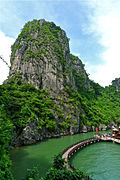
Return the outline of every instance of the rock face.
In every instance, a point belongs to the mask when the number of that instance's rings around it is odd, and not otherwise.
[[[71,134],[79,132],[80,128],[79,123],[80,125],[80,117],[79,119],[80,111],[80,104],[78,105],[73,104],[69,99],[69,95],[66,89],[70,91],[80,88],[79,89],[84,87],[89,89],[90,85],[87,73],[84,69],[84,66],[79,58],[74,56],[70,54],[69,44],[69,40],[66,35],[65,31],[60,28],[53,23],[47,22],[43,19],[39,20],[35,20],[26,24],[12,47],[11,62],[11,66],[9,75],[9,79],[13,77],[17,78],[19,77],[23,83],[29,83],[33,85],[39,89],[44,89],[49,92],[50,96],[52,96],[54,101],[61,110],[62,117],[59,118],[55,111],[56,122],[65,119],[70,122],[70,126],[67,130],[66,133],[70,132]],[[32,136],[31,130],[29,124],[23,131],[21,138],[25,139],[29,136],[30,137],[26,144],[32,143],[37,138]],[[73,124],[77,124],[75,128]],[[38,141],[40,138],[38,136]]]
[[[14,45],[11,58],[11,64],[12,64],[10,72],[10,77],[11,77],[16,73],[17,73],[22,76],[23,81],[26,82],[33,84],[36,88],[43,88],[47,90],[51,89],[57,91],[57,89],[61,90],[63,89],[63,85],[65,80],[69,83],[69,78],[64,79],[63,74],[63,70],[65,74],[67,70],[67,66],[69,66],[70,61],[69,46],[68,39],[66,36],[65,32],[58,27],[53,24],[55,23],[49,23],[44,20],[39,20],[41,21],[35,21],[31,24],[28,23],[24,28]],[[66,65],[64,64],[65,62],[66,60]],[[25,33],[24,31],[25,28]]]
[[[114,87],[115,85],[117,92],[120,86],[120,78],[116,78],[116,79],[112,81],[112,85],[114,85]]]
[[[14,44],[12,48],[11,63],[11,68],[9,76],[10,79],[13,75],[17,74],[21,75],[23,81],[29,83],[33,84],[36,88],[43,88],[50,91],[50,92],[53,91],[57,92],[59,90],[63,90],[65,85],[73,84],[73,78],[71,68],[74,66],[75,69],[78,74],[82,74],[85,84],[85,86],[89,86],[89,83],[86,83],[87,75],[83,67],[84,67],[81,61],[77,58],[73,56],[71,57],[69,47],[69,40],[66,35],[65,31],[64,31],[53,23],[46,22],[44,19],[42,19],[38,21],[36,20],[32,22],[26,24],[18,38]]]

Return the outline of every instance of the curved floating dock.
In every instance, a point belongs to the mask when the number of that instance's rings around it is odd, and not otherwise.
[[[100,137],[100,140],[103,141],[112,141],[118,143],[120,143],[120,139],[118,139],[110,137]]]
[[[74,153],[80,149],[82,149],[82,148],[87,146],[88,145],[102,141],[113,141],[113,143],[120,143],[120,139],[116,139],[111,137],[107,137],[95,135],[97,136],[94,138],[87,139],[74,144],[65,149],[62,153],[62,158],[64,158],[67,163],[66,165],[69,170],[74,171],[75,169],[70,163],[69,159]],[[83,180],[93,180],[88,176],[86,177],[84,177]]]
[[[116,141],[116,143],[120,143],[120,139],[116,139],[111,137],[107,137],[95,135],[97,136],[94,138],[87,139],[74,144],[65,149],[62,153],[62,158],[64,158],[67,163],[67,168],[72,171],[76,169],[70,164],[69,158],[74,154],[74,153],[80,149],[82,149],[82,148],[87,146],[88,145],[101,141],[111,141],[115,143]]]
[[[76,151],[83,148],[84,147],[93,143],[99,142],[100,140],[100,138],[92,138],[84,140],[72,145],[65,149],[62,153],[62,158],[64,158],[67,163],[67,168],[72,171],[76,169],[70,164],[69,159]]]

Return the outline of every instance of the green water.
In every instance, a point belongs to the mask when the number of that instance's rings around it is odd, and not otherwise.
[[[114,144],[111,142],[98,142],[100,143],[93,144],[84,148],[76,153],[74,155],[71,159],[71,163],[74,167],[84,171],[88,173],[93,179],[100,180],[120,180],[120,144]]]
[[[37,166],[40,172],[40,176],[44,176],[48,169],[52,166],[53,158],[56,155],[60,152],[61,152],[67,147],[72,144],[77,142],[94,136],[95,133],[81,133],[83,134],[79,134],[71,136],[67,136],[59,138],[50,139],[36,144],[34,145],[27,146],[15,148],[11,153],[11,158],[13,162],[13,175],[14,173],[15,180],[21,180],[24,176],[27,168],[31,168],[35,166]]]

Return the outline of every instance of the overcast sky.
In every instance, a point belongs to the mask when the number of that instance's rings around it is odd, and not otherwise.
[[[72,54],[79,56],[79,57],[85,65],[85,70],[91,75],[88,77],[103,86],[110,85],[112,80],[116,78],[120,77],[120,49],[119,51],[120,43],[120,0],[0,0],[0,55],[10,64],[11,45],[13,44],[15,40],[18,36],[25,23],[34,19],[39,19],[43,18],[48,21],[52,21],[66,31],[68,38],[70,38],[70,50]],[[7,78],[9,70],[7,66],[0,59],[0,84]]]

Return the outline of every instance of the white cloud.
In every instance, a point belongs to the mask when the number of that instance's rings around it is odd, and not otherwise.
[[[14,42],[15,41],[14,39],[7,36],[2,32],[0,30],[0,56],[2,56],[5,61],[10,65],[10,58],[11,50],[11,46]],[[9,69],[5,63],[0,59],[0,83],[1,85],[3,81],[7,78],[9,71]]]
[[[104,50],[101,55],[104,61],[104,64],[95,66],[89,66],[87,67],[91,75],[90,78],[104,86],[109,85],[113,79],[114,80],[116,77],[120,77],[120,54],[119,50],[120,38],[120,1],[118,0],[103,0],[99,1],[91,0],[91,7],[93,10],[93,14],[89,16],[90,24],[86,28],[84,25],[84,32],[86,29],[86,33],[92,33],[97,37],[98,43],[104,47]],[[92,69],[96,69],[96,72],[92,73]]]

